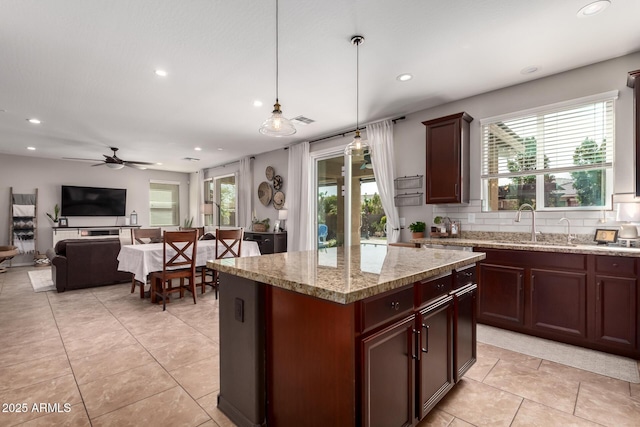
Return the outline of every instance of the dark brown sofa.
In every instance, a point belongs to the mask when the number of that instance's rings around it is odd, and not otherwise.
[[[117,257],[120,250],[120,239],[76,239],[59,241],[54,248],[47,251],[47,256],[51,260],[52,270],[52,279],[59,293],[68,290],[86,288],[113,284],[132,280],[131,273],[119,271]]]

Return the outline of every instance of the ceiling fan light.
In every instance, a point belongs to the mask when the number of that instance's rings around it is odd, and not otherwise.
[[[112,169],[122,169],[124,166],[124,164],[114,163],[105,163],[107,167],[111,168]]]
[[[260,133],[268,136],[277,137],[289,136],[295,134],[296,130],[291,121],[284,117],[280,108],[280,104],[276,101],[272,115],[272,116],[265,120],[259,130]]]

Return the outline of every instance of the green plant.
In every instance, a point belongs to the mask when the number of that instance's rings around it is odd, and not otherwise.
[[[410,228],[411,232],[416,233],[424,232],[426,228],[426,224],[424,222],[418,221],[413,223],[412,222],[409,226],[409,230]]]
[[[185,228],[191,228],[193,223],[193,217],[192,217],[188,219],[186,218],[184,219],[183,226]]]
[[[55,204],[54,209],[54,215],[49,214],[51,213],[46,213],[47,216],[55,223],[57,223],[59,219],[59,215],[60,209],[58,204]]]
[[[442,222],[443,218],[440,216],[435,216],[433,220],[434,224],[440,224]]]

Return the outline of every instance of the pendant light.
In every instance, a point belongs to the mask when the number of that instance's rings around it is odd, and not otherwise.
[[[259,130],[260,133],[268,136],[277,137],[289,136],[295,134],[296,130],[292,123],[282,115],[278,98],[278,79],[279,75],[278,56],[278,49],[279,45],[278,41],[278,0],[276,0],[276,102],[275,102],[271,117],[265,120]]]
[[[351,37],[351,43],[356,46],[356,126],[355,135],[353,141],[346,146],[344,151],[346,156],[352,156],[363,157],[366,155],[371,155],[371,147],[360,137],[359,122],[359,45],[364,42],[364,37],[359,35]]]

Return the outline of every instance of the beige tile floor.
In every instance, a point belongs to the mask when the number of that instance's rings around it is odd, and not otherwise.
[[[15,267],[0,276],[0,402],[3,406],[0,416],[0,426],[87,426],[233,426],[231,422],[215,408],[219,386],[218,323],[218,305],[213,292],[198,296],[198,305],[188,298],[170,303],[166,312],[129,292],[129,284],[124,284],[60,293],[33,293],[25,267]],[[478,344],[478,361],[465,377],[419,426],[640,426],[640,385],[609,378],[487,345]],[[27,411],[17,413],[15,403],[27,405]],[[33,408],[34,404],[50,404],[49,408]]]

